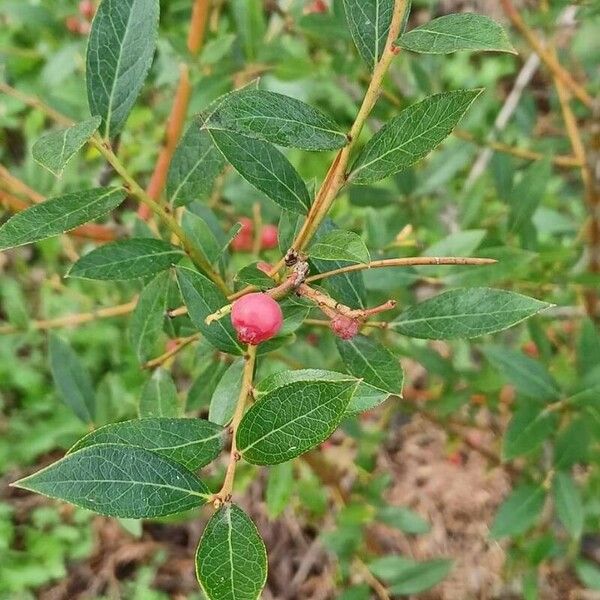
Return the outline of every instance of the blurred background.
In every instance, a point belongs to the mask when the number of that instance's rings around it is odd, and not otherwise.
[[[358,600],[412,597],[425,600],[511,599],[586,600],[600,599],[600,479],[597,467],[600,425],[599,247],[589,243],[594,224],[600,222],[598,167],[600,152],[600,3],[596,1],[512,0],[518,19],[506,12],[506,3],[489,0],[414,0],[408,28],[450,12],[477,11],[503,22],[519,54],[399,55],[368,127],[372,132],[402,108],[430,93],[478,86],[486,89],[451,138],[422,163],[375,187],[351,188],[336,204],[334,216],[340,226],[358,231],[379,255],[475,255],[499,259],[493,268],[410,269],[393,278],[379,271],[365,274],[370,296],[409,304],[452,286],[490,285],[519,291],[557,305],[526,325],[476,343],[429,343],[388,336],[406,371],[406,394],[345,423],[320,452],[270,470],[244,466],[238,477],[240,503],[255,519],[269,549],[270,575],[264,599]],[[65,406],[53,383],[46,353],[50,329],[69,341],[94,382],[99,425],[134,416],[147,373],[141,370],[127,339],[123,307],[139,290],[139,283],[68,280],[63,277],[73,258],[95,244],[90,239],[62,236],[0,255],[0,600],[126,599],[133,600],[199,599],[192,555],[209,512],[186,519],[143,522],[109,519],[9,487],[9,483],[59,458],[88,428]],[[212,0],[201,52],[190,58],[185,47],[193,0],[161,0],[160,40],[149,80],[118,142],[120,157],[140,182],[148,183],[163,139],[183,60],[188,62],[192,90],[188,118],[224,92],[261,77],[261,85],[317,105],[349,129],[370,75],[353,46],[339,0]],[[77,120],[86,117],[85,48],[96,3],[71,0],[0,0],[0,219],[46,197],[110,181],[113,175],[93,149],[79,153],[58,179],[34,162],[30,146],[53,125],[53,110]],[[222,237],[241,216],[278,224],[277,207],[232,173],[227,173],[203,215]],[[228,363],[201,343],[180,352],[170,368],[177,387],[193,410],[203,415]],[[293,343],[271,355],[278,368],[336,367],[333,337],[309,324]],[[330,156],[290,150],[287,155],[308,183],[322,179]],[[111,237],[143,226],[127,202],[106,224]],[[561,497],[548,474],[558,472],[567,478],[569,516],[560,507]],[[228,260],[235,271],[257,257],[233,250]],[[534,53],[536,39],[563,71],[552,70]],[[581,86],[581,98],[564,91],[564,71]],[[498,523],[497,511],[514,490],[521,493]],[[549,494],[532,504],[526,491],[537,485]],[[223,469],[218,464],[207,475],[217,480]],[[278,258],[277,249],[261,254],[263,260]],[[550,385],[551,399],[538,390]]]

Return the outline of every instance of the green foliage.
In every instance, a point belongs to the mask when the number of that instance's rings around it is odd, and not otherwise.
[[[231,504],[223,507],[215,513],[207,525],[199,544],[196,556],[197,575],[201,586],[209,600],[257,600],[265,584],[267,575],[267,556],[265,547],[256,527],[245,513],[235,505]]]
[[[100,444],[81,449],[38,472],[17,482],[16,486],[54,498],[60,499],[104,515],[125,518],[151,518],[173,514],[192,509],[204,503],[208,496],[208,489],[194,474],[177,463],[158,454],[140,447],[114,444]]]
[[[159,7],[159,0],[126,0],[117,2],[113,0],[102,0],[93,23],[87,50],[87,93],[91,115],[102,117],[102,134],[107,138],[115,137],[123,127],[143,85],[152,62],[158,33]]]
[[[67,194],[63,196],[52,198],[42,203],[31,207],[15,215],[0,227],[0,251],[42,240],[71,230],[91,220],[101,217],[117,207],[126,198],[124,193],[121,189],[107,188],[100,188]]]

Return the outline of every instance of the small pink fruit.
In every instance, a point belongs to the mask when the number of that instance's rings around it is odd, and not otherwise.
[[[340,314],[333,317],[331,321],[330,326],[335,335],[344,340],[349,340],[355,337],[358,333],[360,328],[359,320]]]
[[[231,321],[237,333],[240,342],[253,345],[257,345],[270,339],[277,335],[283,325],[283,315],[279,305],[270,295],[263,293],[252,293],[243,296],[233,303],[231,315]]]
[[[231,243],[231,248],[235,251],[243,252],[244,251],[251,251],[253,244],[253,221],[247,217],[241,217],[239,221],[241,225],[241,229]]]
[[[262,249],[272,249],[277,248],[278,244],[278,228],[274,225],[268,224],[263,227],[261,234],[261,245]]]
[[[89,20],[92,20],[96,11],[96,9],[93,0],[82,0],[79,4],[79,11],[80,15]]]
[[[68,31],[72,33],[79,33],[80,23],[80,19],[76,16],[72,15],[65,18],[65,25]]]
[[[305,10],[306,14],[320,13],[324,13],[328,11],[327,3],[323,0],[313,0]]]

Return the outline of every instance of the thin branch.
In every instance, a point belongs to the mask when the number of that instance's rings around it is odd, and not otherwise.
[[[306,279],[306,283],[310,283],[341,274],[379,268],[415,266],[433,266],[440,265],[481,266],[495,264],[497,260],[486,258],[439,257],[411,257],[405,258],[384,259],[365,263],[354,264],[311,276]]]
[[[557,166],[569,168],[579,168],[582,166],[580,160],[575,156],[562,155],[552,156],[548,156],[542,153],[513,146],[492,140],[484,141],[478,140],[471,133],[461,130],[454,130],[454,135],[460,139],[473,143],[479,146],[490,148],[492,150],[510,155],[527,160],[542,160],[546,158],[550,158],[551,162]]]
[[[144,369],[154,369],[163,365],[189,345],[200,339],[201,335],[199,333],[176,340],[176,344],[174,347],[158,357],[147,362],[143,366]]]
[[[235,411],[230,427],[231,438],[231,445],[229,462],[224,481],[221,489],[212,499],[216,509],[224,502],[228,502],[231,498],[237,465],[241,458],[237,449],[236,438],[237,431],[245,412],[247,406],[248,400],[251,396],[256,358],[256,346],[248,345],[246,353],[244,357],[245,362],[242,380],[242,384]]]
[[[18,178],[9,172],[7,168],[0,164],[0,181],[2,179],[10,190],[27,198],[34,203],[39,203],[44,201],[44,196],[36,191],[34,190]]]
[[[22,328],[9,325],[0,326],[0,335],[4,335],[16,333],[29,330],[47,330],[64,327],[75,326],[100,319],[126,315],[133,312],[137,304],[137,297],[135,299],[125,304],[111,307],[98,309],[90,312],[69,315],[57,318],[44,320],[40,320],[29,322],[26,328]]]
[[[197,54],[203,45],[208,22],[209,11],[211,2],[208,0],[195,0],[192,11],[192,15],[187,43],[189,52],[193,55]]]
[[[292,245],[295,250],[300,251],[306,247],[325,218],[339,192],[346,182],[346,170],[348,166],[352,150],[357,141],[364,126],[380,95],[384,79],[393,59],[399,53],[399,48],[395,46],[395,42],[399,35],[404,17],[408,6],[407,0],[395,0],[390,29],[384,50],[380,59],[373,72],[372,78],[356,118],[348,136],[349,142],[337,155],[329,170],[317,195],[305,222]]]
[[[512,0],[500,0],[500,3],[505,13],[515,27],[521,34],[551,72],[553,76],[561,81],[565,87],[587,107],[592,109],[593,103],[593,99],[588,93],[583,86],[576,82],[569,72],[561,65],[554,54],[542,41],[533,30],[529,27],[512,2]]]

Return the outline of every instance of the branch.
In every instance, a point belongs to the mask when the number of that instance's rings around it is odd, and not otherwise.
[[[163,365],[170,359],[176,355],[190,344],[200,339],[201,335],[199,333],[190,336],[174,340],[175,346],[160,356],[147,362],[143,366],[144,369],[154,369]]]
[[[112,307],[98,309],[90,312],[85,313],[73,314],[53,319],[43,320],[39,320],[30,322],[25,330],[48,330],[63,327],[74,326],[100,319],[126,315],[133,312],[137,304],[137,297],[128,303]],[[0,335],[4,335],[17,333],[24,329],[10,325],[0,326]]]
[[[256,346],[248,345],[246,353],[244,357],[245,362],[240,393],[233,418],[230,427],[230,431],[232,438],[229,462],[224,481],[221,490],[216,494],[212,498],[215,508],[219,508],[221,504],[230,500],[232,493],[237,465],[241,458],[236,446],[236,437],[237,431],[245,412],[252,391],[254,371],[256,359]]]
[[[192,16],[187,43],[189,52],[193,55],[197,54],[203,44],[208,22],[208,15],[210,7],[210,0],[195,0],[192,12]]]
[[[385,259],[364,263],[355,264],[329,271],[317,274],[306,278],[306,283],[310,283],[344,273],[354,272],[378,268],[395,267],[418,266],[457,265],[481,266],[495,264],[497,260],[486,258],[439,257],[410,257],[408,258],[401,258]]]
[[[351,152],[358,139],[367,120],[379,97],[384,78],[394,57],[398,54],[399,49],[395,45],[395,41],[399,35],[406,10],[408,5],[407,0],[396,0],[386,46],[379,62],[376,66],[361,106],[348,136],[349,142],[337,155],[329,170],[317,195],[305,222],[292,245],[293,250],[301,251],[307,246],[328,213],[336,197],[346,181],[346,170],[348,166]]]
[[[476,139],[471,133],[461,130],[454,130],[454,135],[460,139],[467,141],[482,147],[486,147],[498,152],[509,154],[513,156],[527,160],[542,160],[548,157],[545,154],[538,152],[513,146],[492,140],[484,141]],[[569,168],[580,168],[582,165],[580,161],[576,156],[560,155],[550,157],[552,163],[557,166]]]
[[[554,77],[562,82],[564,86],[586,106],[589,108],[593,108],[593,99],[581,85],[576,82],[567,70],[563,68],[552,51],[548,49],[534,31],[529,27],[513,4],[511,0],[500,0],[500,3],[505,13],[515,27],[521,34],[551,72]]]

